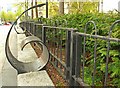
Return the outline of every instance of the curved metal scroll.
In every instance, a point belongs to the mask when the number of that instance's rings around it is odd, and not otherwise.
[[[25,49],[24,48],[28,43],[35,42],[39,45],[38,46],[42,48],[42,52],[40,57],[39,60],[39,62],[37,59],[36,62],[38,61],[38,63],[35,64],[35,68],[39,70],[41,70],[47,63],[49,59],[50,54],[49,53],[48,49],[47,48],[39,38],[34,36],[30,36],[26,37],[22,42],[21,45],[21,50]],[[34,66],[34,65],[33,64],[33,66]]]
[[[24,34],[26,31],[27,30],[22,28],[24,27],[20,27],[23,29],[23,32],[20,32],[16,29],[18,29],[18,26],[14,26],[14,30],[15,30],[17,34]]]
[[[20,61],[17,60],[16,57],[15,58],[10,49],[10,43],[9,45],[10,39],[10,37],[11,31],[14,26],[17,22],[20,17],[29,10],[37,7],[41,7],[45,5],[46,4],[40,4],[29,8],[22,13],[16,20],[12,25],[8,33],[6,40],[5,46],[5,50],[6,56],[10,64],[16,69],[17,69],[18,73],[23,73],[32,71],[36,71],[42,69],[43,67],[47,62],[44,62],[46,63],[42,66],[43,65],[39,65],[40,61],[39,59],[36,60],[32,62],[24,63]],[[43,49],[45,49],[45,51],[47,51],[46,45],[45,47],[44,44],[39,40],[39,44],[43,46]],[[43,53],[41,56],[41,58],[46,58],[46,56],[44,56],[45,54],[44,50]],[[49,57],[48,52],[45,52],[47,53],[47,54]],[[33,42],[38,42],[38,40],[36,41]],[[49,60],[47,59],[49,58],[45,59],[45,60]],[[30,40],[29,42],[31,42]]]
[[[25,46],[29,43],[33,42],[37,42],[39,46],[41,45],[42,46],[42,50],[43,50],[40,58],[35,60],[32,62],[25,63],[17,60],[12,54],[8,45],[7,50],[7,57],[10,57],[8,59],[11,64],[14,68],[18,70],[18,73],[23,73],[33,71],[41,70],[47,63],[49,59],[49,53],[47,48],[41,41],[41,40],[34,36],[28,36],[30,37],[26,37],[26,39],[22,41],[22,50],[23,50]]]

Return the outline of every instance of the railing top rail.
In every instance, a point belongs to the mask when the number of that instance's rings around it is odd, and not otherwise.
[[[79,29],[74,28],[70,28],[62,27],[50,26],[42,26],[45,28],[51,28],[60,29],[64,29],[72,31],[77,31]]]
[[[35,25],[39,26],[43,26],[45,24],[35,23]]]
[[[118,38],[110,38],[106,36],[94,35],[84,33],[76,32],[75,33],[75,34],[87,37],[94,38],[98,38],[103,40],[107,40],[116,42],[120,42],[120,39]]]
[[[21,23],[27,22],[28,23],[34,23],[34,21],[22,21]]]

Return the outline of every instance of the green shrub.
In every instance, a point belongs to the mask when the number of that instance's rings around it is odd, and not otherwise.
[[[58,22],[59,20],[59,23],[57,23],[57,26],[61,26],[71,28],[77,28],[79,32],[84,32],[84,30],[86,22],[91,21],[91,20],[95,22],[97,27],[97,34],[103,36],[108,36],[108,35],[110,28],[110,27],[115,21],[120,19],[119,15],[117,14],[109,13],[105,14],[101,13],[97,13],[93,14],[89,13],[84,14],[85,13],[81,14],[68,14],[60,16],[56,16],[49,19],[44,19],[47,23],[47,25],[55,25],[56,20]],[[109,69],[108,74],[108,85],[111,86],[119,86],[120,88],[120,43],[111,42],[110,45],[110,52],[108,68]],[[99,86],[103,85],[104,81],[104,77],[106,64],[106,57],[107,45],[107,41],[103,40],[97,39],[97,49],[96,72],[95,81],[95,85]],[[85,67],[84,72],[85,70],[85,82],[91,85],[92,83],[92,77],[94,58],[94,39],[92,38],[87,38],[86,41],[86,54]],[[120,38],[120,26],[118,25],[113,29],[112,36],[112,37],[116,38]],[[90,34],[95,32],[94,29],[93,25],[90,25],[87,30],[87,33]],[[67,21],[67,25],[65,25],[66,23]]]

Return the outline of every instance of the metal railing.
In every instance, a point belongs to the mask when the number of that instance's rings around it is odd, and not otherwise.
[[[112,48],[111,44],[111,42],[118,43],[118,46],[120,46],[120,39],[118,38],[111,38],[112,31],[115,25],[119,23],[120,21],[120,20],[117,20],[111,27],[108,36],[103,36],[97,35],[97,31],[96,24],[95,25],[94,21],[90,21],[87,23],[86,24],[84,29],[85,29],[84,33],[78,32],[77,33],[77,29],[71,28],[66,28],[59,26],[61,25],[55,25],[49,26],[39,23],[35,23],[34,21],[31,25],[31,22],[25,22],[22,24],[26,30],[30,30],[30,32],[41,39],[45,43],[49,50],[51,55],[51,57],[49,61],[56,69],[61,75],[64,79],[68,80],[70,86],[97,86],[97,82],[99,81],[100,83],[102,80],[101,86],[109,86],[108,79],[108,77],[110,74],[108,66],[110,62],[109,61],[110,57],[111,59],[110,53]],[[88,34],[86,33],[88,26],[92,23],[93,25],[95,30],[94,34]],[[101,65],[101,61],[102,59],[102,64],[104,64],[104,71],[99,72],[101,68],[97,68]],[[91,81],[90,83],[86,81],[89,80],[85,78],[87,72]],[[97,81],[97,77],[99,77],[99,75],[102,75],[102,79],[98,80]],[[104,49],[105,55],[102,55],[100,51]],[[119,59],[120,58],[120,54],[119,55],[117,59]],[[118,51],[117,49],[118,53],[120,53],[119,48]],[[90,72],[87,71],[88,68]],[[90,69],[89,67],[90,65]]]

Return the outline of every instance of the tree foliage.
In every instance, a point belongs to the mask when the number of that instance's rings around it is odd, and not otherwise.
[[[13,5],[14,8],[17,8],[15,14],[16,18],[17,17],[25,10],[25,2],[20,2]],[[21,17],[21,19],[22,19],[22,18]]]
[[[0,16],[2,20],[2,21],[7,22],[13,22],[16,18],[15,13],[11,12],[13,11],[7,11],[9,12],[2,11],[0,14],[2,14]]]
[[[69,5],[69,13],[93,13],[98,12],[98,2],[92,2],[89,1],[85,2],[70,2]]]
[[[1,13],[0,17],[2,21],[6,21],[6,12],[5,11],[1,11],[0,15]]]
[[[59,8],[57,4],[59,3],[53,2],[49,2],[49,17],[51,17],[59,14]]]
[[[1,17],[2,21],[8,22],[12,22],[23,12],[24,6],[24,2],[20,2],[20,3],[13,4],[13,8],[16,8],[15,12],[11,11],[7,11],[7,12],[3,10],[3,11],[0,12],[1,16],[0,14],[0,19]]]
[[[64,4],[68,5],[67,9],[69,14],[76,13],[97,13],[98,12],[98,8],[99,4],[98,2],[93,2],[87,1],[85,2],[65,2]],[[59,10],[64,8],[62,8],[61,9],[58,2],[49,2],[49,17],[52,17],[59,14],[60,13],[58,12],[63,10]]]

